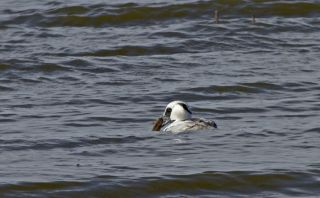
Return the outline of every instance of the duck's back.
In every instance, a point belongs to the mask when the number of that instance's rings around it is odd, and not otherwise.
[[[179,121],[175,121],[168,125],[163,131],[176,133],[188,131],[194,131],[212,128],[217,128],[215,122],[207,120],[200,118],[194,118],[194,119]]]

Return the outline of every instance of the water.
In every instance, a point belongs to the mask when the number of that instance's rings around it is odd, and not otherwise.
[[[319,123],[320,89],[319,55],[320,49],[320,2],[311,0],[299,1],[150,1],[74,1],[23,1],[3,0],[0,5],[0,197],[127,197],[241,197],[249,195],[259,197],[317,197],[320,193],[320,127]],[[184,100],[192,107],[194,116],[212,119],[219,125],[217,130],[175,135],[171,134],[159,134],[151,131],[152,123],[162,112],[169,102],[176,99]],[[221,16],[219,25],[214,23],[212,12],[219,8]],[[252,24],[250,17],[256,15],[256,23]]]

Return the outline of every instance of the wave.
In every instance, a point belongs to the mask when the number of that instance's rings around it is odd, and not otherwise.
[[[127,186],[109,190],[110,196],[121,196],[122,192],[132,196],[144,196],[170,194],[179,194],[194,195],[227,193],[231,194],[235,193],[240,194],[255,194],[265,192],[278,192],[282,194],[294,195],[301,194],[299,195],[317,194],[319,191],[319,183],[314,175],[319,175],[319,172],[312,173],[290,172],[279,172],[267,173],[251,172],[235,171],[233,172],[207,172],[199,174],[176,176],[170,176],[166,179],[151,179],[145,182],[141,182],[135,185],[127,185]]]
[[[0,92],[5,91],[14,91],[14,89],[10,87],[6,86],[4,86],[0,85]]]
[[[156,55],[161,54],[159,55],[172,54],[180,53],[184,53],[188,52],[176,46],[174,47],[169,47],[161,45],[156,45],[154,46],[124,46],[114,49],[105,49],[99,50],[92,52],[87,52],[76,54],[79,56],[95,56],[99,57],[120,56],[139,56],[152,55]]]
[[[270,1],[266,0],[257,2],[247,1],[201,1],[189,3],[171,4],[136,4],[132,3],[111,5],[105,4],[100,4],[84,6],[80,5],[50,8],[44,11],[35,9],[22,11],[9,10],[7,13],[16,16],[4,22],[0,25],[5,26],[11,24],[25,24],[49,27],[58,27],[63,26],[82,27],[86,26],[91,27],[101,27],[109,25],[143,24],[147,24],[166,20],[204,18],[212,17],[214,9],[220,10],[223,15],[227,16],[247,17],[253,14],[266,17],[270,16],[297,17],[320,15],[320,3],[312,1]]]
[[[65,71],[69,70],[69,68],[59,65],[51,63],[48,63],[40,65],[37,69],[38,69],[38,71],[46,72],[50,72]]]
[[[84,182],[70,181],[35,183],[25,183],[4,185],[0,186],[0,195],[16,195],[20,193],[26,195],[31,194],[35,197],[39,197],[47,195],[66,196],[70,196],[75,197],[84,195],[95,197],[153,197],[166,196],[181,197],[181,195],[189,195],[193,196],[208,195],[233,196],[238,195],[263,195],[268,194],[294,196],[317,196],[320,192],[320,184],[318,180],[320,174],[319,170],[299,171],[274,170],[274,171],[257,172],[253,171],[208,172],[186,175],[170,175],[159,177],[146,177],[134,179],[122,178],[108,175],[94,178],[90,181]]]
[[[228,93],[262,93],[280,91],[297,92],[301,92],[310,91],[310,89],[316,89],[318,84],[314,83],[302,82],[288,82],[280,84],[277,84],[269,82],[258,81],[256,82],[245,83],[241,83],[234,85],[214,85],[202,87],[197,87],[186,89],[185,90],[185,91],[189,91],[197,93],[206,93],[206,94],[210,93],[214,94],[215,93],[219,94]]]
[[[319,14],[320,8],[320,4],[317,2],[297,1],[293,2],[287,1],[276,2],[268,1],[264,1],[266,2],[261,4],[263,5],[256,4],[248,6],[242,9],[241,12],[245,14],[248,13],[255,13],[261,15],[283,16],[307,16]]]
[[[234,85],[215,85],[203,87],[200,87],[190,88],[186,90],[189,91],[199,93],[215,93],[219,94],[228,93],[257,93],[262,92],[265,90],[263,89],[268,89],[272,87],[272,84],[264,83],[266,84],[252,83],[242,83],[244,84]]]
[[[19,60],[12,60],[10,61],[16,64],[16,65],[0,64],[0,71],[3,70],[11,70],[26,71],[43,72],[47,73],[56,72],[60,72],[69,71],[70,69],[70,68],[59,64],[51,63],[44,63],[32,65],[33,66],[18,65],[19,64]]]
[[[38,150],[47,150],[61,148],[77,148],[77,147],[94,145],[103,144],[123,144],[134,143],[140,141],[146,140],[151,138],[153,137],[144,137],[130,136],[127,136],[123,137],[96,137],[80,138],[73,140],[53,139],[43,140],[31,141],[20,139],[10,140],[6,140],[0,139],[0,143],[2,144],[0,148],[3,150],[13,151],[14,150],[23,150],[27,149]]]
[[[8,70],[10,67],[10,65],[4,63],[0,63],[0,71],[3,70]]]

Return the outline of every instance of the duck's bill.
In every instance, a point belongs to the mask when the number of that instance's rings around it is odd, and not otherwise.
[[[164,121],[165,120],[161,117],[157,119],[154,124],[152,131],[160,131],[162,126],[163,126]]]

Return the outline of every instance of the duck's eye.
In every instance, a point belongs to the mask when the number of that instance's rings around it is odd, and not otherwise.
[[[165,112],[165,116],[170,117],[172,110],[171,108],[167,108]]]

